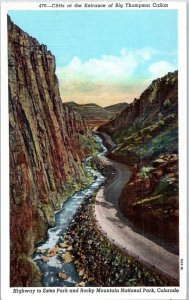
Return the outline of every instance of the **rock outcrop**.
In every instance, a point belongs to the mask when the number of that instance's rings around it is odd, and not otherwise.
[[[171,114],[175,114],[169,117],[169,120],[166,120],[167,122],[171,120],[171,118],[177,117],[178,103],[178,70],[173,73],[169,73],[165,76],[161,78],[154,80],[151,84],[141,95],[139,99],[135,98],[133,102],[126,107],[121,113],[112,120],[99,128],[99,130],[104,131],[114,136],[121,131],[126,129],[131,131],[131,128],[136,131],[138,131],[147,125],[151,125],[155,122]],[[131,132],[126,133],[131,135]]]
[[[11,250],[10,254],[11,262],[11,286],[33,286],[40,285],[40,274],[31,258],[36,243],[44,238],[47,228],[53,225],[54,219],[54,211],[60,208],[66,196],[74,191],[86,181],[86,175],[82,165],[84,158],[92,152],[94,143],[90,132],[82,118],[75,110],[64,106],[60,98],[58,82],[55,72],[55,57],[48,51],[46,46],[41,44],[18,27],[8,17],[8,56],[9,78],[9,113],[10,153],[10,224]]]
[[[121,195],[120,203],[120,207],[123,213],[138,229],[141,233],[146,235],[171,251],[178,254],[179,244],[179,211],[178,190],[179,186],[178,179],[178,72],[176,71],[163,77],[153,81],[149,87],[142,93],[139,99],[134,99],[133,103],[127,106],[115,119],[104,125],[100,126],[99,131],[108,133],[117,145],[112,151],[109,151],[108,156],[120,162],[128,164],[131,167],[132,175],[129,182],[125,187]]]

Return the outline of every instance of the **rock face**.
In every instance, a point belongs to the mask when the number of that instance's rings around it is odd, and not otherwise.
[[[40,275],[30,257],[34,250],[35,244],[43,238],[48,227],[54,224],[54,211],[60,207],[64,200],[65,196],[75,190],[75,185],[84,184],[86,174],[82,166],[82,160],[93,151],[93,143],[91,134],[81,116],[74,110],[63,106],[59,93],[58,81],[55,72],[55,57],[48,51],[46,46],[39,44],[37,40],[31,37],[11,22],[8,17],[8,52],[9,82],[10,160],[10,202],[11,268],[11,286],[34,286],[39,285]],[[85,145],[81,142],[85,139]]]
[[[134,99],[133,103],[129,105],[113,120],[106,124],[101,126],[98,130],[108,133],[117,145],[113,150],[108,153],[109,157],[126,164],[130,165],[132,172],[131,179],[122,192],[120,202],[120,207],[124,215],[129,218],[142,234],[145,234],[174,253],[178,253],[179,240],[178,223],[179,222],[178,215],[179,210],[178,191],[179,186],[178,179],[178,71],[170,73],[163,77],[153,81],[151,85],[143,92],[139,99]]]
[[[171,117],[177,117],[176,113],[178,108],[178,72],[176,71],[173,73],[169,73],[163,77],[153,81],[149,87],[142,93],[139,99],[136,99],[123,110],[122,110],[120,114],[107,124],[101,126],[100,129],[112,135],[115,135],[120,131],[127,128],[127,130],[132,128],[138,130],[149,124],[150,126],[154,122],[161,119],[167,115],[173,114],[175,115]]]

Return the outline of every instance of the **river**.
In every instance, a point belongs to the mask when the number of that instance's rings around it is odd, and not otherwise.
[[[67,230],[74,217],[74,216],[81,204],[85,201],[97,191],[105,181],[105,177],[101,175],[101,173],[89,167],[89,163],[93,156],[89,156],[84,162],[84,167],[86,171],[93,175],[94,180],[88,187],[75,193],[67,199],[67,200],[59,211],[55,213],[55,227],[49,229],[47,233],[47,239],[43,242],[37,245],[38,250],[39,249],[48,251],[50,249],[60,242],[63,244],[64,240],[63,236],[65,236]],[[65,263],[60,256],[66,252],[66,248],[62,248],[55,256],[49,257],[49,262],[43,262],[40,256],[45,255],[37,252],[34,253],[33,258],[36,263],[40,269],[42,274],[42,287],[73,287],[78,283],[82,281],[82,279],[77,273],[75,266],[73,262]],[[98,135],[94,135],[95,140],[100,146],[100,150],[98,156],[103,157],[107,150],[106,147],[103,145],[102,140]],[[61,279],[56,275],[60,272],[65,272],[69,277],[65,280]]]

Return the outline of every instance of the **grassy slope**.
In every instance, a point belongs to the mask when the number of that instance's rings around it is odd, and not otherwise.
[[[124,109],[127,105],[126,103],[120,103],[113,105],[105,107],[104,108],[94,103],[83,104],[83,105],[75,103],[76,102],[71,101],[63,104],[67,106],[73,108],[79,112],[85,119],[87,122],[87,124],[90,120],[91,124],[97,122],[96,126],[101,125],[101,124],[102,123],[98,124],[101,120],[103,124],[104,123],[116,116],[116,114],[117,114]]]
[[[74,102],[68,102],[63,104],[65,104],[65,105],[73,108],[79,112],[86,120],[110,120],[114,115],[113,113],[108,111],[102,107],[94,103],[85,104],[81,105]]]

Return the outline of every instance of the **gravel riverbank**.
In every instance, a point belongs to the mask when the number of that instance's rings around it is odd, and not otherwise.
[[[98,230],[93,215],[94,203],[94,197],[91,198],[83,203],[76,214],[72,223],[67,232],[65,239],[68,244],[72,246],[72,254],[74,258],[74,263],[80,276],[83,278],[83,285],[100,286],[170,286],[174,284],[154,271],[144,266],[134,258],[127,256],[114,245],[110,243],[108,239]]]

